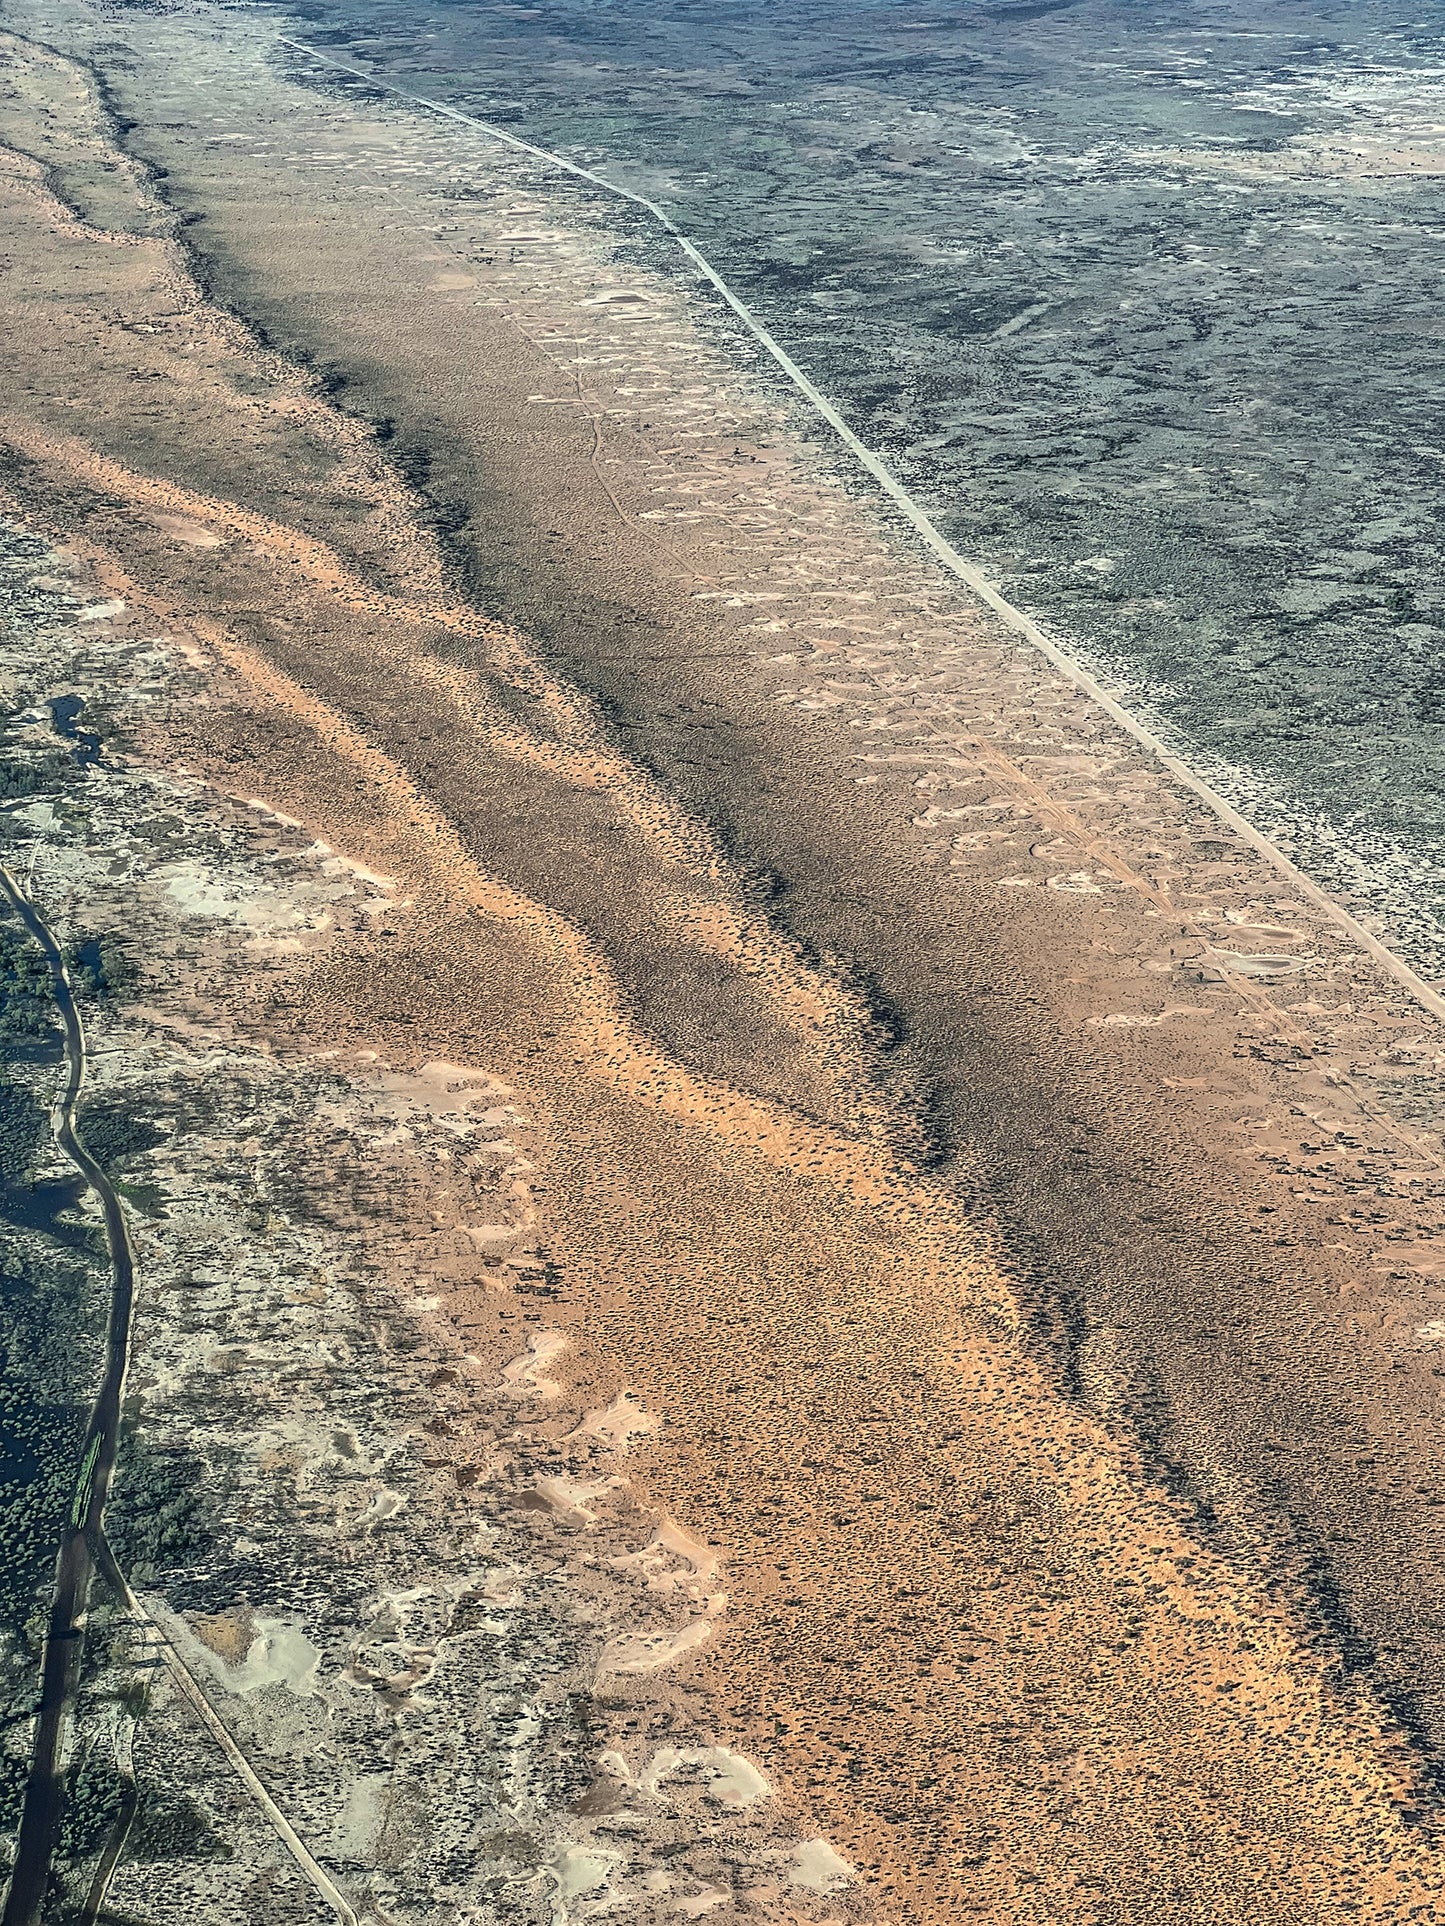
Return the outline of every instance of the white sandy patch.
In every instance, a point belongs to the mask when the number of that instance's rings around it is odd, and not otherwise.
[[[678,1896],[673,1901],[672,1910],[685,1918],[700,1918],[731,1900],[733,1896],[729,1890],[717,1887],[703,1886],[697,1894]]]
[[[561,1396],[561,1386],[554,1380],[544,1375],[547,1366],[568,1347],[567,1334],[557,1331],[533,1333],[529,1341],[528,1350],[505,1367],[502,1376],[504,1386],[515,1395],[553,1399]]]
[[[967,807],[947,808],[935,804],[911,819],[913,827],[931,827],[940,823],[956,821],[971,813]]]
[[[336,851],[327,843],[317,840],[309,853],[320,859],[321,872],[329,877],[349,875],[371,887],[386,892],[394,892],[398,886],[396,879],[375,871]]]
[[[250,1693],[272,1686],[280,1686],[298,1697],[317,1698],[316,1672],[321,1653],[297,1623],[292,1621],[257,1618],[257,1634],[240,1666],[233,1667],[216,1666],[226,1685],[233,1693]]]
[[[599,1662],[598,1678],[607,1674],[640,1675],[666,1668],[708,1640],[715,1622],[711,1617],[699,1617],[676,1631],[620,1637],[608,1642]]]
[[[1269,978],[1298,973],[1317,965],[1319,959],[1314,955],[1258,954],[1240,953],[1211,946],[1209,955],[1226,968],[1238,974],[1252,977]]]
[[[624,1392],[617,1397],[610,1406],[593,1410],[586,1413],[574,1436],[595,1437],[622,1453],[626,1452],[632,1437],[656,1433],[660,1420],[647,1410],[628,1393]]]
[[[59,822],[54,805],[48,801],[39,801],[7,813],[11,822],[20,823],[35,834],[43,836],[57,827]]]
[[[595,1891],[605,1884],[615,1867],[623,1862],[623,1854],[591,1845],[572,1844],[559,1847],[545,1864],[555,1884],[558,1917],[565,1918],[567,1902]]]
[[[1118,1012],[1110,1013],[1088,1019],[1086,1027],[1142,1028],[1162,1025],[1172,1017],[1209,1013],[1206,1006],[1172,1006],[1161,1013],[1153,1014]]]
[[[281,825],[295,830],[304,827],[299,820],[280,811],[263,799],[254,797],[246,799],[246,806],[264,814]]]
[[[443,1060],[429,1060],[415,1070],[401,1071],[377,1068],[365,1089],[370,1113],[407,1128],[422,1123],[443,1125],[462,1137],[480,1128],[504,1128],[523,1121],[518,1112],[504,1100],[513,1094],[512,1087],[480,1070]],[[491,1148],[515,1157],[515,1146],[501,1141]]]
[[[1241,930],[1264,934],[1273,934],[1292,939],[1298,939],[1304,934],[1300,930],[1282,925],[1251,920],[1251,913],[1247,911],[1225,909],[1222,913],[1224,921]]]
[[[502,1224],[461,1226],[463,1234],[479,1249],[489,1250],[498,1245],[509,1243],[518,1235],[519,1229],[517,1225]]]
[[[789,1872],[790,1883],[816,1893],[833,1893],[854,1882],[854,1871],[825,1840],[820,1838],[806,1842],[798,1847],[792,1856]]]
[[[373,1478],[380,1472],[382,1460],[369,1453],[355,1427],[339,1427],[322,1418],[300,1416],[280,1419],[257,1429],[253,1441],[254,1457],[269,1473],[287,1466],[303,1481],[314,1467],[344,1463],[353,1475]]]
[[[156,873],[169,900],[182,914],[230,920],[257,932],[288,930],[305,925],[309,920],[282,892],[263,886],[246,887],[233,881],[225,882],[196,862],[183,861],[168,865]]]
[[[666,1747],[657,1752],[637,1782],[640,1789],[654,1797],[658,1796],[664,1783],[684,1770],[698,1770],[706,1782],[706,1796],[731,1809],[741,1810],[770,1796],[771,1784],[754,1764],[744,1756],[722,1747],[685,1749]]]
[[[649,1590],[680,1593],[716,1614],[726,1607],[726,1594],[709,1591],[721,1561],[712,1549],[670,1519],[663,1518],[652,1539],[642,1550],[613,1559],[614,1568],[637,1570],[644,1575]]]
[[[554,1512],[579,1521],[589,1528],[597,1522],[597,1514],[591,1507],[609,1492],[627,1487],[627,1480],[616,1476],[594,1481],[578,1481],[564,1475],[540,1478],[534,1488]]]
[[[225,539],[197,521],[182,516],[165,513],[155,513],[150,518],[157,529],[182,545],[205,549],[212,549],[225,545]]]

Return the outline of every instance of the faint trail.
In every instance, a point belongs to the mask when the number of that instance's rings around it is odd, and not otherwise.
[[[279,43],[319,63],[361,79],[381,92],[454,121],[638,207],[648,214],[672,239],[909,522],[939,562],[1002,619],[1009,628],[1033,645],[1184,787],[1199,798],[1432,1014],[1445,1021],[1445,997],[1363,926],[1113,696],[1029,615],[1000,595],[983,570],[960,555],[884,461],[863,443],[841,414],[659,204],[583,166],[437,100],[405,90],[356,65],[281,34]]]

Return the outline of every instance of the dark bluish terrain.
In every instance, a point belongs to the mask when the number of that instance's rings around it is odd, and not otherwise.
[[[1419,4],[1120,4],[1115,0],[989,7],[638,0],[533,6],[305,0],[285,10],[308,34],[404,86],[458,103],[661,200],[926,504],[955,542],[1183,743],[1190,758],[1431,977],[1445,976],[1445,596],[1438,522],[1445,443],[1438,386],[1445,335],[1445,15]]]

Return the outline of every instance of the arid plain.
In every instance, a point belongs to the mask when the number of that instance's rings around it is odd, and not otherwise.
[[[1436,1774],[1445,1725],[1441,1023],[1297,885],[1164,774],[1084,696],[964,599],[881,513],[741,336],[616,206],[479,135],[329,74],[251,12],[6,2],[0,435],[7,513],[70,568],[94,658],[56,686],[101,704],[129,647],[173,662],[124,707],[124,768],[175,793],[167,862],[200,851],[170,910],[106,869],[107,811],[67,831],[92,850],[87,913],[144,942],[147,994],[115,1051],[239,1051],[271,1097],[231,1093],[208,1123],[216,1155],[262,1131],[278,1176],[234,1234],[258,1264],[316,1222],[407,1315],[405,1343],[364,1342],[324,1290],[311,1311],[348,1337],[347,1397],[375,1381],[372,1465],[409,1455],[427,1489],[358,1527],[314,1474],[341,1370],[321,1346],[291,1391],[308,1413],[256,1473],[293,1472],[299,1549],[218,1566],[171,1632],[219,1654],[213,1704],[361,1919],[664,1917],[1021,1921],[1407,1921],[1445,1913]],[[470,1711],[520,1687],[469,1650],[428,1700],[429,1666],[358,1657],[414,1594],[503,1601],[505,1587],[446,1563],[448,1517],[526,1569],[560,1655],[531,1719],[563,1766],[504,1784],[518,1738]],[[269,1834],[228,1807],[224,1765],[177,1699],[156,1712],[231,1858],[117,1871],[114,1903],[165,1920],[325,1917],[316,1888],[266,1873]],[[176,1336],[143,1268],[136,1424],[178,1428]],[[204,1357],[247,1348],[259,1406],[286,1332],[239,1298]],[[413,1749],[332,1717],[321,1754],[299,1739],[301,1713],[365,1684]],[[83,883],[42,848],[32,887],[63,918]],[[457,1781],[456,1730],[497,1806],[483,1838]],[[473,1108],[505,1152],[455,1151]],[[357,1600],[352,1631],[325,1630],[327,1592]],[[199,1400],[185,1448],[224,1456]],[[366,1778],[341,1825],[316,1758],[340,1785]],[[179,1204],[148,1229],[160,1271]],[[255,1535],[253,1499],[211,1530]],[[365,1598],[377,1517],[394,1521]]]

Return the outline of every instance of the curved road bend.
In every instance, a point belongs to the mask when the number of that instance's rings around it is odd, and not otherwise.
[[[64,1808],[60,1758],[65,1721],[78,1681],[85,1614],[94,1555],[115,1460],[128,1353],[135,1275],[134,1255],[120,1199],[106,1174],[75,1134],[75,1111],[85,1075],[85,1038],[63,956],[53,935],[9,872],[0,867],[0,896],[45,955],[63,1025],[68,1079],[56,1109],[55,1134],[58,1145],[100,1201],[112,1273],[103,1377],[88,1419],[75,1495],[58,1551],[54,1591],[42,1656],[40,1702],[13,1872],[0,1926],[38,1926],[47,1891]]]

